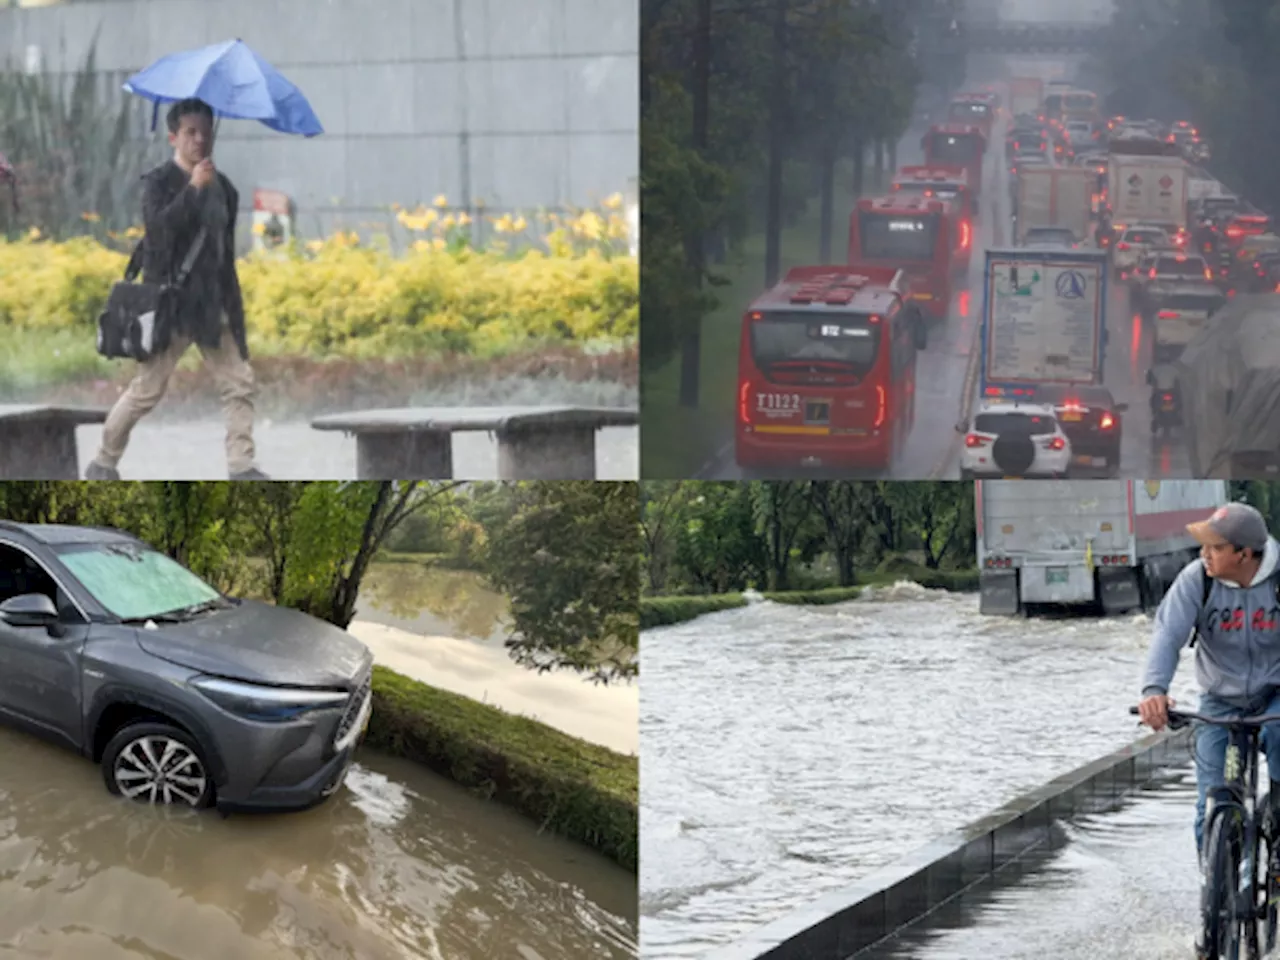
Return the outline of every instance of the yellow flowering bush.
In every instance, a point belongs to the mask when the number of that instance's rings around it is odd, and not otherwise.
[[[627,251],[627,223],[616,213],[622,198],[610,198],[600,210],[485,217],[449,212],[443,197],[429,208],[397,212],[396,219],[414,238],[403,255],[393,255],[389,243],[361,244],[356,234],[344,233],[284,250],[251,253],[238,263],[251,345],[312,356],[389,357],[443,351],[492,355],[550,342],[631,339],[638,330],[639,276],[637,260]],[[122,275],[137,227],[121,235],[108,235],[120,250],[87,236],[52,244],[33,232],[17,242],[0,242],[0,324],[36,330],[81,326],[90,331],[113,285]]]

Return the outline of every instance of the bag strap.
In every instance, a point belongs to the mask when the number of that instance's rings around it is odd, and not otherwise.
[[[204,244],[207,234],[207,228],[202,226],[196,236],[173,282],[173,286],[180,287],[184,284]]]
[[[135,281],[141,270],[141,253],[145,239],[138,241],[134,249],[128,262],[124,276],[125,281],[131,283]]]
[[[193,241],[174,281],[173,286],[180,286],[184,284],[206,239],[207,233],[207,228],[202,226]],[[141,256],[145,241],[145,237],[136,244],[126,268],[124,276],[126,282],[132,283],[137,277],[141,270]]]

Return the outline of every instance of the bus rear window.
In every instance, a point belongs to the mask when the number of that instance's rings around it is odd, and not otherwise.
[[[950,118],[958,120],[972,120],[981,121],[987,119],[990,113],[988,105],[981,103],[952,103],[950,109]]]
[[[865,376],[874,366],[880,341],[880,325],[871,323],[866,315],[829,312],[780,312],[766,312],[762,319],[752,322],[750,327],[752,356],[757,367],[763,372],[804,373],[806,364],[811,363],[822,372]]]
[[[961,134],[955,135],[935,134],[932,138],[929,154],[931,160],[942,165],[966,165],[979,156],[979,139],[971,134]]]
[[[1094,109],[1096,106],[1096,98],[1090,94],[1068,94],[1063,96],[1062,101],[1063,108],[1068,111],[1085,111]]]
[[[934,258],[939,227],[937,214],[913,216],[866,212],[859,212],[859,222],[860,256],[868,259],[880,259],[930,261]]]
[[[909,181],[895,184],[895,192],[916,196],[926,196],[942,200],[955,200],[958,196],[959,190],[955,185]]]

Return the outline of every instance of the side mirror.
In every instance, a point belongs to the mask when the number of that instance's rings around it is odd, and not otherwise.
[[[1115,404],[1112,409],[1117,413],[1124,414],[1128,409],[1130,405],[1123,403],[1119,404]]]
[[[52,600],[44,594],[23,594],[9,599],[0,604],[0,620],[14,627],[50,627],[58,621],[58,612]]]

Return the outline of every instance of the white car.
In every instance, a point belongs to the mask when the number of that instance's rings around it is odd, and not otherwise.
[[[1113,248],[1112,257],[1112,266],[1122,280],[1127,279],[1129,274],[1146,254],[1157,248],[1170,248],[1175,245],[1165,230],[1153,225],[1138,224],[1128,226],[1121,232]]]
[[[981,404],[966,433],[960,459],[960,474],[962,481],[980,477],[1021,478],[1025,477],[1062,478],[1068,474],[1072,456],[1070,442],[1058,421],[1052,405],[1002,400],[988,400]]]

